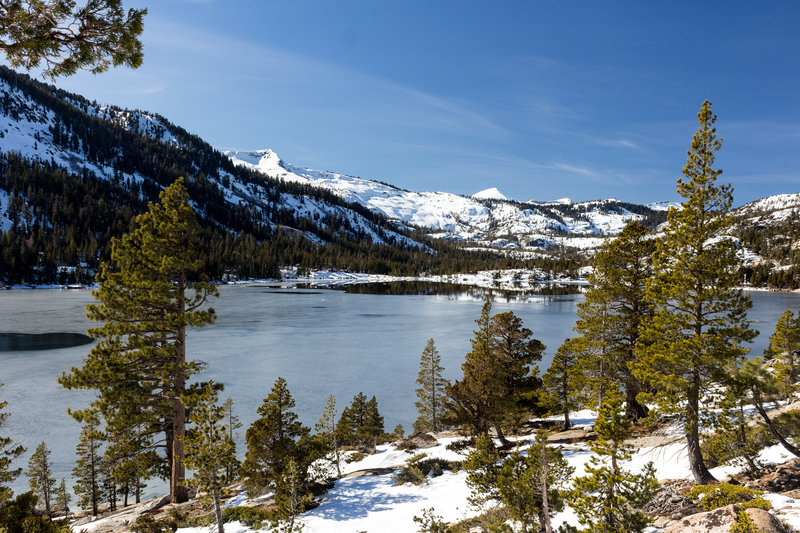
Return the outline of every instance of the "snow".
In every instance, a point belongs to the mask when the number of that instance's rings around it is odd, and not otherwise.
[[[277,179],[324,188],[351,202],[356,202],[376,212],[406,224],[441,232],[437,236],[466,241],[491,240],[490,235],[551,235],[555,233],[610,235],[618,233],[628,221],[642,218],[624,210],[610,209],[612,199],[574,204],[584,211],[579,218],[564,217],[563,222],[544,214],[536,206],[549,204],[532,202],[523,207],[512,203],[496,188],[490,188],[469,197],[443,192],[411,192],[377,181],[330,172],[297,167],[285,162],[271,149],[251,151],[229,151],[225,152],[234,164],[243,166]]]
[[[478,199],[499,200],[508,200],[509,198],[507,197],[495,187],[493,187],[478,192],[472,195],[472,198]]]

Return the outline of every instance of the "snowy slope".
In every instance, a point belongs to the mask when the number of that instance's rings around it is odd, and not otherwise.
[[[32,161],[52,162],[77,175],[85,171],[102,178],[141,183],[146,178],[137,174],[127,174],[116,169],[113,161],[99,162],[82,140],[65,126],[65,122],[54,109],[29,97],[21,88],[0,77],[0,153],[14,153]],[[419,245],[402,234],[368,220],[361,214],[342,205],[332,204],[311,196],[280,193],[280,206],[271,205],[270,194],[272,187],[266,179],[257,179],[246,184],[222,168],[204,169],[205,177],[213,181],[230,205],[252,205],[255,211],[280,208],[291,210],[298,219],[312,220],[315,227],[337,233],[344,223],[351,238],[359,239],[366,238],[377,244],[415,246]],[[57,91],[52,94],[66,104],[70,113],[78,112],[139,135],[182,149],[179,134],[191,144],[195,141],[185,132],[162,117],[141,111],[120,109],[112,106],[99,106],[63,92]],[[0,190],[0,230],[7,231],[11,225],[7,215],[9,191]],[[298,231],[313,242],[324,243],[319,236],[309,231]],[[282,230],[287,231],[292,229],[281,226]],[[203,141],[197,139],[198,146]]]
[[[377,181],[330,172],[297,167],[285,162],[271,149],[253,151],[231,151],[225,152],[234,163],[282,180],[325,188],[349,201],[359,203],[372,210],[405,223],[439,232],[439,236],[469,241],[494,240],[497,236],[512,235],[518,237],[548,235],[565,233],[583,235],[612,235],[618,233],[628,221],[641,219],[641,216],[618,206],[616,200],[604,200],[574,204],[568,201],[521,204],[509,201],[497,188],[487,189],[469,197],[443,192],[411,192]],[[566,214],[553,214],[556,207]],[[572,209],[563,211],[564,206]]]

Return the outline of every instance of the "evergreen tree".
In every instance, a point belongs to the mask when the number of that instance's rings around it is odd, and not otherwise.
[[[18,477],[21,472],[21,468],[12,469],[12,462],[25,452],[25,447],[15,443],[11,438],[0,435],[0,507],[13,496],[13,492],[6,484],[12,482]],[[0,430],[4,426],[10,414],[2,411],[7,405],[7,401],[0,401]],[[0,382],[0,389],[4,385]]]
[[[722,144],[716,136],[715,121],[709,102],[705,101],[698,115],[700,126],[693,139],[687,163],[678,182],[678,192],[684,199],[680,209],[670,209],[663,239],[658,244],[653,259],[654,277],[648,285],[647,297],[655,306],[655,314],[645,325],[637,349],[640,359],[634,366],[635,377],[653,387],[653,398],[660,409],[677,414],[684,427],[691,470],[697,483],[707,484],[715,479],[705,465],[700,448],[699,427],[701,416],[713,414],[708,393],[710,387],[722,382],[737,360],[747,352],[741,345],[756,337],[745,319],[751,301],[737,288],[739,260],[734,242],[724,236],[731,223],[729,212],[732,201],[731,187],[714,185],[720,170],[713,170],[715,153]]]
[[[369,401],[363,392],[358,392],[349,406],[345,407],[337,425],[337,431],[343,444],[362,445],[372,442],[376,442],[382,437],[384,430],[383,417],[380,415],[375,395]]]
[[[472,348],[462,365],[463,378],[446,387],[444,403],[446,411],[444,423],[467,428],[475,435],[487,433],[493,427],[504,446],[509,444],[503,433],[504,428],[515,428],[535,403],[535,394],[541,383],[533,362],[540,360],[545,346],[539,341],[531,338],[532,332],[522,326],[521,320],[510,312],[491,316],[491,304],[487,301],[484,305],[480,316],[476,321],[478,327],[471,342]]]
[[[67,490],[65,478],[62,477],[60,484],[55,494],[55,510],[58,511],[63,512],[65,517],[68,517],[69,513],[69,504],[71,500],[71,497]]]
[[[192,398],[189,420],[194,425],[185,437],[186,449],[186,466],[194,472],[193,478],[187,484],[197,489],[199,493],[204,495],[204,503],[213,505],[216,524],[218,533],[224,533],[223,518],[220,503],[221,491],[231,479],[227,478],[227,471],[235,457],[235,450],[225,425],[226,412],[224,408],[218,405],[218,398],[212,382],[209,382],[199,395]]]
[[[188,377],[199,369],[199,363],[186,359],[186,327],[202,327],[214,321],[214,309],[201,309],[211,295],[216,295],[218,290],[201,275],[198,282],[191,280],[202,263],[196,245],[199,229],[183,180],[179,179],[160,194],[160,204],[150,204],[150,210],[136,218],[136,229],[112,244],[112,265],[104,265],[98,276],[100,286],[93,294],[99,303],[87,307],[89,317],[105,325],[88,330],[91,336],[100,339],[85,360],[83,366],[61,376],[59,382],[66,388],[97,389],[98,397],[91,406],[104,418],[108,435],[131,441],[150,437],[159,429],[165,433],[166,455],[170,470],[170,494],[175,502],[186,501],[184,456],[185,408],[182,398]],[[80,421],[86,420],[87,412],[77,411],[72,414]]]
[[[226,477],[233,480],[240,464],[236,456],[236,442],[238,439],[238,431],[242,426],[241,422],[234,414],[232,397],[228,397],[225,402],[221,405],[224,415],[223,424],[225,428],[225,435],[233,450],[232,454],[228,457],[229,461],[226,467]]]
[[[568,430],[571,426],[569,412],[578,408],[581,404],[578,396],[580,379],[576,371],[578,364],[578,344],[575,339],[566,339],[556,352],[550,366],[543,376],[543,391],[542,400],[552,414],[562,414],[564,418],[563,430]]]
[[[103,439],[102,433],[99,429],[99,422],[95,419],[88,419],[82,429],[79,442],[76,448],[77,460],[72,472],[75,482],[73,489],[78,498],[78,504],[82,509],[91,506],[92,515],[96,516],[99,512],[99,505],[104,496],[104,492],[101,480],[102,462],[101,450]]]
[[[594,394],[599,406],[602,400],[604,390],[617,384],[625,389],[628,414],[633,420],[647,416],[647,408],[638,402],[637,396],[641,391],[641,385],[632,372],[632,365],[636,358],[635,347],[639,341],[641,326],[652,314],[652,307],[645,298],[646,282],[653,276],[650,261],[654,248],[654,241],[647,238],[647,228],[635,221],[628,224],[614,239],[606,241],[593,258],[593,271],[588,278],[590,285],[586,292],[586,300],[578,304],[578,320],[574,329],[581,334],[584,349],[581,354],[582,364],[587,379],[586,383]]]
[[[146,9],[129,9],[126,15],[121,0],[94,0],[83,6],[76,6],[74,2],[45,2],[29,0],[17,0],[0,4],[0,48],[6,55],[12,66],[21,66],[28,70],[36,67],[43,61],[45,65],[45,74],[51,77],[74,74],[81,69],[89,70],[93,73],[100,73],[112,66],[127,65],[133,68],[140,66],[142,61],[142,45],[140,39]]]
[[[512,518],[520,525],[523,532],[545,531],[552,533],[550,522],[550,512],[561,510],[563,506],[563,489],[573,470],[567,463],[559,449],[547,447],[547,433],[541,430],[537,435],[534,443],[525,454],[517,450],[502,460],[488,435],[480,435],[473,450],[465,461],[463,466],[467,473],[467,483],[472,492],[469,500],[474,505],[483,505],[491,501],[500,502]]]
[[[51,452],[44,441],[39,444],[29,460],[28,467],[26,475],[29,479],[29,485],[32,491],[44,501],[46,513],[50,516],[51,512],[50,502],[55,488],[56,480],[52,476],[51,464],[49,458]]]
[[[796,318],[788,308],[782,315],[778,321],[768,347],[765,351],[765,357],[773,360],[773,366],[777,382],[784,397],[792,397],[797,390],[800,377],[800,311]]]
[[[300,423],[297,416],[292,410],[296,404],[288,389],[286,381],[279,377],[274,384],[270,393],[258,409],[260,417],[252,423],[245,436],[247,447],[245,458],[239,472],[245,479],[245,485],[249,493],[255,495],[266,489],[281,476],[291,458],[299,464],[305,464],[305,458],[298,441],[307,436],[309,430]]]
[[[341,477],[341,462],[339,446],[339,438],[336,426],[337,414],[334,395],[330,395],[327,401],[321,416],[315,427],[316,436],[322,441],[322,448],[324,456],[328,463],[335,466],[336,474],[337,479]],[[324,477],[331,477],[327,473]]]
[[[276,480],[275,513],[272,526],[282,533],[291,533],[302,530],[302,524],[298,523],[297,518],[312,502],[313,496],[304,491],[304,484],[305,476],[301,474],[299,466],[293,458],[289,458],[285,468]]]
[[[594,455],[585,469],[586,475],[574,479],[574,489],[567,499],[578,516],[580,523],[586,526],[582,533],[617,533],[621,531],[632,533],[641,533],[651,521],[640,509],[652,499],[659,486],[656,480],[652,463],[647,464],[641,474],[632,474],[623,469],[621,463],[631,460],[633,449],[623,443],[632,435],[631,423],[624,413],[622,394],[617,390],[611,388],[606,396],[595,424],[598,440],[589,444]]]
[[[442,429],[441,416],[441,401],[444,388],[448,383],[442,376],[444,369],[441,365],[441,357],[435,346],[433,337],[428,342],[420,357],[420,368],[416,382],[420,386],[415,390],[418,400],[415,404],[419,415],[413,426],[414,432],[437,432]]]

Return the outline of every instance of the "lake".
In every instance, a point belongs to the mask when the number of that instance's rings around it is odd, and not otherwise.
[[[370,294],[362,288],[351,291],[295,287],[289,284],[221,286],[220,297],[213,302],[219,318],[213,326],[188,332],[187,356],[207,362],[207,367],[199,376],[225,385],[223,396],[232,396],[236,414],[244,424],[239,446],[242,452],[244,430],[257,416],[256,411],[278,376],[285,378],[296,401],[296,411],[305,424],[313,428],[330,394],[335,395],[339,413],[358,392],[376,396],[388,432],[401,423],[408,433],[416,416],[414,404],[419,358],[428,338],[434,337],[448,379],[457,378],[480,312],[484,291],[472,289],[439,295],[430,290],[413,291],[423,294]],[[57,377],[72,366],[79,365],[92,345],[81,344],[80,334],[94,324],[85,318],[85,305],[93,301],[90,291],[29,290],[25,291],[0,291],[0,333],[41,335],[31,340],[15,335],[0,354],[0,400],[8,401],[9,420],[1,432],[23,444],[29,452],[18,466],[26,467],[29,455],[42,440],[48,442],[56,478],[70,477],[80,426],[66,414],[67,407],[84,408],[92,398],[92,391],[65,391],[56,384]],[[545,370],[558,346],[572,333],[577,303],[583,298],[561,288],[553,297],[541,294],[507,300],[496,294],[492,312],[514,311],[547,347],[541,366]],[[761,355],[783,310],[800,308],[800,295],[792,293],[750,292],[754,306],[748,316],[761,334],[752,345],[752,354]],[[164,484],[154,482],[144,493],[150,495],[167,491]],[[66,333],[63,349],[47,349],[60,339],[57,333]],[[28,489],[24,475],[14,485],[15,492]]]

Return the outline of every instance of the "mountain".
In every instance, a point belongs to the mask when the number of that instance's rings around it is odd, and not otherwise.
[[[477,199],[500,200],[508,200],[509,198],[507,197],[495,187],[493,187],[478,192],[472,195],[472,197]]]
[[[101,105],[0,67],[0,283],[59,283],[90,280],[100,261],[108,258],[110,239],[130,229],[133,217],[144,210],[164,187],[183,175],[204,231],[201,241],[208,261],[204,268],[215,279],[230,277],[275,277],[280,265],[298,265],[302,268],[327,267],[377,273],[416,274],[422,269],[431,272],[493,267],[506,261],[488,254],[469,254],[325,190],[272,178],[235,164],[201,139],[158,115]]]
[[[642,205],[611,199],[577,202],[568,200],[516,202],[492,187],[471,196],[442,192],[412,192],[381,181],[298,167],[284,161],[272,150],[220,152],[198,137],[156,114],[102,105],[0,67],[0,283],[59,283],[90,280],[99,263],[109,257],[111,239],[129,230],[136,214],[141,213],[166,185],[183,175],[203,228],[202,243],[207,262],[203,269],[214,278],[279,276],[279,266],[295,265],[301,268],[332,268],[384,274],[450,273],[513,267],[574,274],[590,261],[591,251],[634,219],[654,229],[665,221],[669,203]],[[800,286],[800,275],[795,275],[796,214],[800,193],[762,199],[736,210],[736,236],[742,242],[749,260],[746,277],[782,286]]]
[[[247,168],[287,183],[297,183],[325,189],[350,202],[356,203],[389,218],[401,221],[407,225],[425,229],[434,237],[487,245],[500,240],[515,247],[532,247],[545,248],[556,243],[585,249],[585,237],[593,237],[591,246],[597,246],[598,237],[617,234],[630,220],[638,220],[652,227],[666,219],[664,210],[609,199],[576,203],[569,201],[519,203],[509,200],[495,188],[488,189],[470,197],[444,192],[413,192],[378,181],[331,172],[298,167],[285,162],[271,149],[253,151],[229,151],[225,153],[235,165]],[[576,237],[568,241],[564,237]]]

